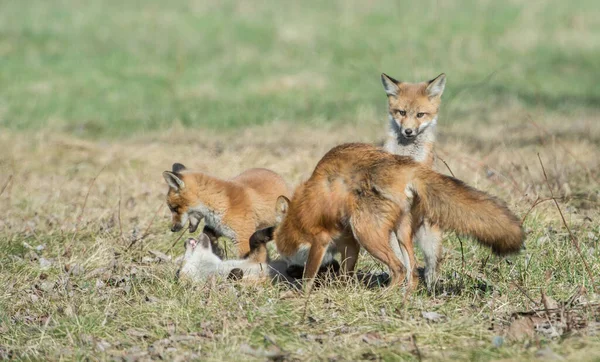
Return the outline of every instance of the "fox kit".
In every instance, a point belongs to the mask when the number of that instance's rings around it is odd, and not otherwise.
[[[399,82],[385,74],[381,75],[382,82],[388,98],[388,115],[390,126],[389,134],[384,146],[385,150],[391,153],[410,157],[422,164],[429,167],[433,167],[434,157],[435,130],[437,123],[438,113],[447,77],[443,73],[428,82],[416,83]],[[441,258],[442,248],[442,232],[438,226],[425,219],[422,225],[416,232],[415,240],[423,252],[425,260],[425,280],[428,288],[433,287]]]
[[[435,131],[442,94],[445,87],[446,77],[443,73],[434,79],[427,82],[417,83],[400,82],[382,73],[381,77],[388,100],[388,116],[390,124],[389,134],[383,148],[390,153],[411,157],[415,160],[431,167],[434,160],[433,148],[435,140]]]
[[[171,171],[163,171],[163,176],[169,186],[167,197],[167,203],[172,215],[172,224],[171,231],[178,232],[189,220],[189,231],[194,233],[203,217],[205,221],[205,232],[213,237],[213,243],[217,236],[225,236],[237,243],[239,254],[242,258],[249,253],[249,238],[257,229],[275,224],[275,215],[274,206],[279,195],[289,195],[289,190],[287,184],[279,175],[269,170],[257,168],[248,170],[229,180],[223,180],[213,177],[201,172],[187,170],[183,165],[175,163]]]
[[[328,152],[319,162],[310,178],[297,187],[290,202],[284,195],[277,200],[278,225],[256,232],[263,238],[272,237],[281,256],[291,265],[306,265],[304,276],[312,281],[320,266],[331,261],[334,253],[341,252],[342,273],[349,273],[353,271],[361,247],[390,268],[392,286],[406,280],[410,287],[415,281],[416,273],[413,240],[425,218],[440,226],[444,230],[451,230],[463,235],[471,235],[499,255],[519,252],[524,236],[519,220],[502,201],[466,185],[457,179],[440,174],[408,157],[395,155],[369,145],[355,143],[337,146]]]
[[[268,265],[268,253],[265,244],[258,244],[250,249],[249,255],[246,258],[238,260],[229,260],[223,261],[213,253],[210,239],[207,235],[202,233],[197,240],[190,238],[185,242],[185,252],[182,266],[178,272],[178,276],[183,277],[187,277],[195,281],[201,281],[213,276],[217,276],[238,279],[264,280],[269,276]]]

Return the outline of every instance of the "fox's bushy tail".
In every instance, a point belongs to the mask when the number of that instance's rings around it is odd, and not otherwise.
[[[418,201],[413,205],[419,214],[426,217],[438,225],[444,230],[451,230],[461,235],[472,236],[485,245],[491,248],[494,253],[502,255],[518,252],[524,243],[524,234],[520,221],[515,214],[510,211],[504,202],[484,192],[475,189],[452,177],[440,174],[430,169],[421,168],[415,172],[416,177],[413,186],[418,196]]]

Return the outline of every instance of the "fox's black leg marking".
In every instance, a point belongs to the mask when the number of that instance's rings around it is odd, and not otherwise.
[[[243,270],[239,268],[235,268],[231,270],[227,278],[227,279],[234,280],[234,281],[241,280],[243,277]]]
[[[224,251],[221,247],[218,242],[218,237],[219,237],[216,231],[210,227],[206,226],[204,226],[203,233],[207,235],[209,237],[212,248],[213,253],[218,257],[223,260],[225,256],[225,252]]]
[[[250,248],[251,251],[255,249],[261,245],[266,243],[272,240],[275,227],[269,227],[257,231],[253,233],[249,240]]]

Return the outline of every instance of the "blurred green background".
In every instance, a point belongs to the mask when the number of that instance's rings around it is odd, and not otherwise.
[[[519,114],[534,114],[539,118],[598,116],[600,107],[600,2],[595,0],[565,1],[440,1],[259,1],[92,1],[4,0],[0,5],[0,127],[15,129],[46,129],[95,137],[119,137],[168,128],[177,125],[230,129],[277,121],[317,124],[329,122],[380,123],[385,120],[385,97],[378,77],[383,71],[402,81],[423,81],[444,72],[449,76],[443,112],[444,122],[468,120],[491,122],[498,118],[520,123]]]

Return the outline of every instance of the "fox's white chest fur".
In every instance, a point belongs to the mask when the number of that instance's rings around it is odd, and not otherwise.
[[[432,119],[430,122],[424,123],[419,127],[417,135],[413,138],[409,139],[403,136],[400,127],[391,115],[389,115],[390,127],[387,140],[384,145],[384,149],[388,152],[398,155],[411,157],[418,162],[422,162],[426,161],[432,151],[431,146],[435,141],[435,129],[437,122],[437,118]]]
[[[191,208],[190,217],[196,213],[202,215],[205,221],[205,225],[211,228],[220,234],[237,242],[237,236],[235,232],[231,228],[224,224],[223,219],[223,214],[216,211],[203,204],[199,204]]]

